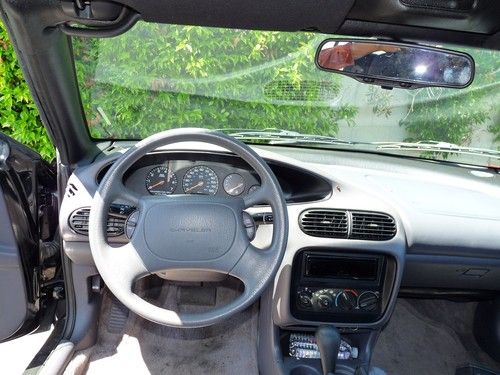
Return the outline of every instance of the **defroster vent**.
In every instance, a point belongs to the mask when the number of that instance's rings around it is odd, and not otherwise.
[[[375,212],[328,209],[312,209],[304,211],[300,216],[299,223],[302,231],[310,236],[330,238],[342,238],[362,240],[382,241],[392,239],[396,234],[396,224],[394,218],[387,214]]]

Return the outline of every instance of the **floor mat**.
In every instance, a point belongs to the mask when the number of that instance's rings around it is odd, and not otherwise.
[[[500,371],[500,364],[494,361],[478,347],[472,335],[472,318],[476,303],[457,303],[440,300],[414,300],[398,299],[394,313],[388,325],[382,333],[376,345],[373,356],[372,365],[382,368],[390,375],[454,375],[457,367],[468,363],[481,364],[496,371]]]
[[[187,330],[161,326],[145,320],[130,312],[123,334],[111,334],[106,328],[106,319],[110,309],[110,300],[108,296],[104,302],[103,312],[101,317],[98,342],[90,349],[76,354],[72,362],[67,368],[65,374],[76,374],[81,373],[92,374],[175,374],[181,375],[204,374],[258,374],[257,363],[257,329],[258,307],[254,306],[234,316],[224,323],[204,328]],[[177,290],[174,286],[164,287],[159,299],[164,306],[171,308],[175,303]],[[236,296],[234,291],[221,288],[217,292],[217,305],[226,303]],[[199,306],[176,306],[182,311],[194,312]]]

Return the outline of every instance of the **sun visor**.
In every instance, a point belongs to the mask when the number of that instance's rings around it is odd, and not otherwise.
[[[340,27],[354,3],[354,0],[304,0],[300,1],[282,0],[202,0],[122,0],[118,2],[127,6],[140,14],[142,19],[149,22],[234,28],[285,31],[312,30],[319,30],[333,33]]]

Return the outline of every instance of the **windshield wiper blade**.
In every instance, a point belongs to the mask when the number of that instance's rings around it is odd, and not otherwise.
[[[478,156],[492,157],[493,158],[500,159],[500,151],[488,149],[464,146],[462,146],[446,142],[430,141],[422,141],[418,142],[374,142],[373,145],[375,145],[377,150],[385,151],[383,150],[412,151],[421,151],[438,152],[449,153],[466,154]]]
[[[488,149],[456,145],[448,142],[430,141],[408,142],[365,142],[344,140],[331,136],[305,134],[297,132],[271,128],[262,130],[234,129],[217,129],[240,140],[252,142],[263,141],[270,145],[283,144],[316,144],[353,146],[368,146],[376,151],[424,151],[439,153],[452,153],[488,157],[496,159],[500,159],[500,151]]]
[[[245,141],[264,141],[268,144],[306,144],[304,143],[317,144],[344,145],[354,145],[359,143],[341,139],[331,136],[315,135],[299,133],[299,132],[276,129],[271,129],[258,130],[236,129],[218,129],[221,131],[237,139]]]

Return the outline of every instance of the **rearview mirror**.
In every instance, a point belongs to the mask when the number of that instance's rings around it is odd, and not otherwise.
[[[474,61],[469,54],[443,49],[402,43],[382,42],[370,40],[342,39],[327,39],[321,43],[316,54],[316,64],[321,69],[346,75],[364,83],[376,84],[386,88],[396,87],[409,89],[434,86],[454,88],[465,88],[472,82],[474,75]]]

